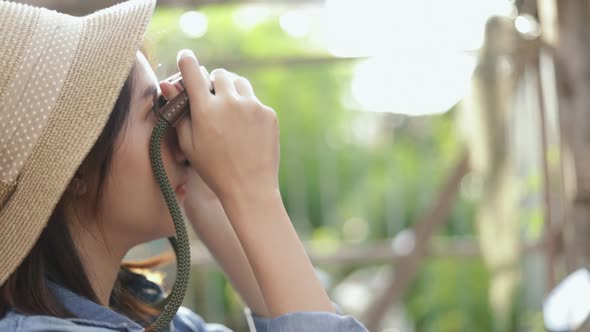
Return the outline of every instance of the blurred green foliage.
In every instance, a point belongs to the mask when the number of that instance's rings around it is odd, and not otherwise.
[[[424,265],[419,274],[420,276],[406,296],[408,306],[414,317],[417,331],[493,331],[493,319],[490,315],[490,310],[487,291],[488,277],[486,268],[480,260],[471,260],[459,261],[440,258],[442,259],[431,259]]]
[[[178,49],[189,48],[194,50],[201,64],[212,70],[213,66],[220,66],[247,77],[252,83],[259,99],[277,111],[281,127],[281,156],[280,183],[289,214],[302,239],[320,250],[331,251],[348,244],[359,244],[392,238],[399,231],[410,226],[431,202],[449,169],[459,157],[460,145],[454,128],[453,111],[438,116],[410,118],[401,115],[366,113],[347,107],[355,60],[314,63],[299,63],[288,66],[273,64],[273,60],[297,57],[328,56],[328,52],[314,41],[289,37],[280,27],[278,15],[271,15],[253,28],[245,30],[235,25],[234,16],[239,7],[220,5],[198,9],[208,17],[208,32],[199,39],[186,38],[179,28],[179,17],[186,9],[165,7],[157,9],[149,30],[148,41],[155,56],[162,65],[156,72],[162,77],[176,71],[175,59]],[[453,332],[458,331],[495,331],[488,299],[488,272],[480,258],[466,259],[432,258],[423,263],[419,276],[405,296],[407,312],[417,331]],[[210,321],[219,321],[238,331],[246,331],[241,301],[220,271],[195,271],[198,287],[193,287],[192,300],[196,311]],[[439,234],[452,237],[474,235],[474,200],[463,194],[454,207],[450,221]],[[334,280],[343,280],[349,272],[365,266],[330,270]],[[280,12],[281,8],[272,6],[274,12]]]

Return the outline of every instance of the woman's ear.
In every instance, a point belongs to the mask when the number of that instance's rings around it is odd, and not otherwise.
[[[82,175],[78,170],[70,182],[66,190],[70,194],[75,197],[79,197],[84,195],[87,193],[88,189],[88,185],[86,181]]]

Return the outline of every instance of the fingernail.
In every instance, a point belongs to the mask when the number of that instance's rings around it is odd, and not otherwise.
[[[185,56],[190,56],[195,57],[195,56],[192,50],[188,49],[183,49],[179,51],[177,55],[177,62],[179,61],[182,56],[187,55]]]

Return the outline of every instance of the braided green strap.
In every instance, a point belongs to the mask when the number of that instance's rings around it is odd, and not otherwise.
[[[162,119],[160,119],[153,130],[150,142],[150,157],[153,171],[156,179],[164,196],[165,201],[170,211],[176,232],[176,237],[170,237],[169,241],[175,252],[177,260],[177,271],[176,280],[168,297],[160,303],[163,307],[161,314],[155,322],[145,330],[150,332],[162,330],[168,328],[178,309],[181,305],[187,289],[188,282],[190,271],[190,249],[188,237],[181,211],[176,200],[175,193],[168,180],[162,160],[161,153],[161,145],[163,137],[169,127],[169,123]]]

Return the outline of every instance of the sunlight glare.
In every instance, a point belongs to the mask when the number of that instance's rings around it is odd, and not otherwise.
[[[422,53],[413,55],[400,53],[387,56],[370,58],[356,66],[351,84],[351,91],[354,98],[361,106],[363,110],[374,112],[389,112],[413,116],[442,113],[447,111],[469,93],[470,81],[475,64],[474,58],[464,54],[439,54],[435,55]]]
[[[290,10],[280,16],[280,25],[283,30],[291,36],[296,38],[300,38],[305,36],[310,32],[311,19],[310,15],[301,10]]]

